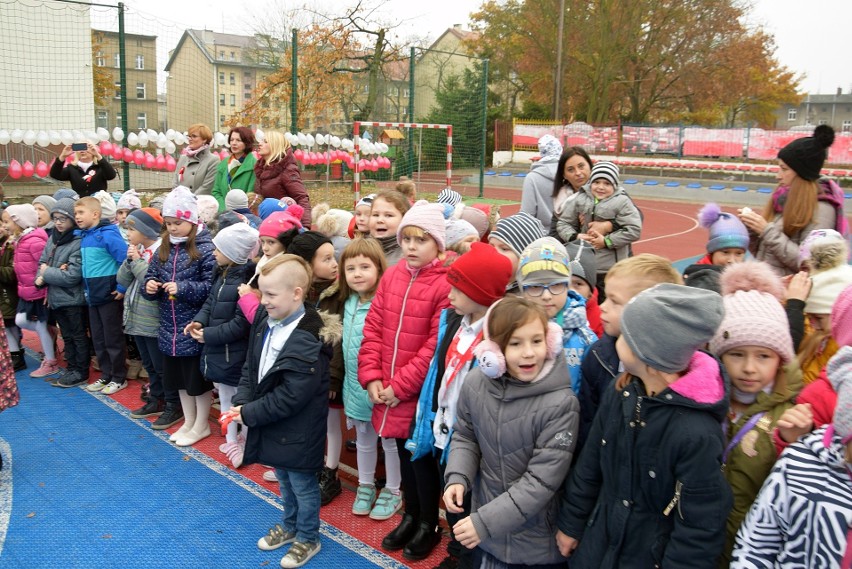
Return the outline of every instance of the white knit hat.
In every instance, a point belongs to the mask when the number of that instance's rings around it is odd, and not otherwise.
[[[163,217],[171,217],[186,221],[198,225],[198,205],[196,196],[186,186],[176,186],[165,198],[163,202],[162,213]]]
[[[100,202],[101,208],[101,218],[103,219],[114,220],[117,212],[117,205],[115,200],[111,194],[103,190],[95,193],[91,196],[95,198]]]
[[[243,223],[236,223],[219,231],[213,239],[213,243],[216,248],[229,259],[237,264],[245,264],[257,244],[259,237],[258,231],[247,224]]]

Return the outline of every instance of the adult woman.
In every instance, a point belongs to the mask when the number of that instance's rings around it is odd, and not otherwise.
[[[740,210],[739,217],[750,232],[750,251],[759,260],[766,261],[781,275],[793,274],[799,271],[799,245],[813,229],[835,229],[845,236],[848,232],[848,224],[843,214],[844,193],[835,182],[826,178],[820,178],[820,172],[827,157],[827,150],[834,141],[834,131],[829,125],[819,125],[811,136],[794,140],[778,152],[779,171],[777,177],[780,186],[773,192],[761,215],[747,207]]]
[[[553,201],[551,197],[551,190],[558,173],[557,167],[562,151],[562,144],[553,136],[548,134],[538,139],[538,147],[540,155],[540,159],[532,164],[530,171],[524,180],[522,193],[521,210],[538,219],[545,230],[549,227],[553,214]]]
[[[255,143],[254,135],[248,127],[233,127],[229,133],[228,137],[231,156],[228,160],[222,160],[218,163],[212,194],[217,200],[219,204],[219,211],[225,211],[225,196],[232,189],[240,189],[248,194],[254,191],[255,179],[254,167],[256,162],[256,158],[252,151]]]
[[[72,189],[81,197],[89,196],[101,190],[108,191],[108,181],[116,178],[116,171],[100,153],[97,147],[89,143],[86,150],[73,152],[71,147],[66,145],[61,152],[58,158],[51,164],[50,176],[57,180],[70,182]],[[65,162],[69,155],[73,156],[71,162],[65,166]]]
[[[266,132],[265,139],[258,144],[258,151],[259,159],[254,166],[256,179],[255,192],[261,196],[260,201],[265,198],[281,199],[287,197],[292,199],[304,209],[300,222],[306,227],[310,227],[311,221],[311,206],[309,197],[301,179],[300,172],[289,143],[282,133],[276,131]]]
[[[213,138],[213,134],[210,128],[203,124],[194,124],[188,128],[189,143],[183,154],[176,165],[175,175],[173,179],[173,186],[181,185],[187,187],[196,195],[209,195],[212,191],[220,158],[210,152],[210,145]]]
[[[549,235],[558,239],[558,234],[556,230],[556,224],[567,200],[576,194],[589,179],[593,162],[585,149],[580,146],[572,146],[565,149],[562,153],[557,164],[557,174],[553,181],[552,194],[553,212],[549,227]]]

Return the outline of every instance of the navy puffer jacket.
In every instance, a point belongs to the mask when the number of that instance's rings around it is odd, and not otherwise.
[[[201,255],[200,259],[194,261],[190,259],[185,243],[172,244],[169,256],[165,263],[161,262],[158,253],[153,256],[144,281],[155,280],[161,283],[176,282],[178,286],[177,295],[172,299],[159,288],[153,296],[142,290],[144,298],[158,301],[160,310],[160,322],[158,338],[158,347],[163,354],[178,357],[187,357],[199,355],[203,347],[189,335],[184,335],[183,330],[193,319],[204,304],[211,290],[213,272],[216,264],[213,254],[214,247],[210,233],[205,228],[195,238],[196,247]]]
[[[250,263],[217,269],[217,274],[211,291],[201,310],[196,314],[194,321],[202,324],[204,335],[204,343],[202,351],[201,370],[207,380],[237,387],[242,367],[245,361],[248,345],[248,335],[251,325],[237,304],[239,297],[238,286],[245,283],[254,275],[255,265]]]

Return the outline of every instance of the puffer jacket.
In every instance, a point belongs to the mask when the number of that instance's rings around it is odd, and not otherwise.
[[[204,304],[209,294],[212,284],[213,273],[216,263],[213,253],[214,246],[209,232],[205,229],[196,235],[195,244],[201,256],[196,261],[191,260],[184,244],[172,244],[169,256],[165,263],[161,262],[158,253],[153,256],[144,281],[154,280],[161,283],[176,282],[178,286],[177,295],[172,299],[159,288],[153,295],[147,293],[143,287],[142,294],[146,299],[159,301],[160,323],[158,334],[158,347],[163,354],[176,357],[184,357],[200,355],[203,347],[189,335],[184,335],[183,330],[192,320]]]
[[[248,194],[254,191],[255,181],[254,167],[256,162],[256,157],[253,152],[249,152],[245,157],[236,171],[233,176],[229,176],[228,166],[230,158],[223,159],[218,164],[216,170],[216,175],[212,191],[212,195],[216,198],[219,203],[219,212],[225,211],[225,198],[227,193],[232,189],[239,189]]]
[[[727,423],[726,442],[730,443],[734,437],[756,413],[765,413],[753,428],[745,434],[739,444],[729,451],[724,473],[733,493],[733,507],[727,519],[726,542],[720,566],[725,567],[729,566],[737,532],[758,494],[761,487],[776,461],[776,452],[773,436],[777,421],[785,411],[794,405],[794,400],[802,387],[802,374],[795,360],[784,368],[785,380],[770,393],[759,393],[756,400],[735,423]]]
[[[595,249],[595,261],[598,274],[605,273],[618,261],[631,256],[631,244],[639,239],[642,228],[642,219],[639,210],[622,187],[618,187],[611,196],[597,202],[591,191],[591,184],[586,184],[575,198],[567,201],[557,224],[557,232],[564,243],[577,239],[578,234],[587,233],[590,221],[611,221],[614,230],[607,235],[611,245],[601,249]]]
[[[367,421],[371,419],[373,405],[370,401],[366,389],[362,387],[358,381],[358,357],[362,342],[365,321],[373,299],[361,303],[358,293],[354,293],[344,302],[343,332],[342,349],[345,373],[343,387],[343,403],[346,416],[356,420]]]
[[[27,230],[18,237],[14,252],[14,267],[17,280],[17,290],[19,298],[26,301],[32,301],[44,299],[47,295],[47,289],[35,287],[35,280],[39,267],[39,260],[48,240],[46,232],[41,228]]]
[[[520,211],[523,211],[538,219],[545,231],[550,229],[553,212],[553,187],[558,165],[558,159],[554,161],[540,161],[532,164],[530,171],[524,179]]]
[[[341,333],[333,336],[342,337],[342,320],[344,304],[339,295],[339,283],[336,279],[332,281],[315,281],[309,289],[306,301],[313,304],[329,327],[334,326],[340,329]],[[344,366],[344,357],[341,342],[332,345],[333,353],[329,366],[330,374],[330,393],[334,395],[332,402],[339,404],[342,400],[341,394],[343,387],[345,373]]]
[[[267,165],[265,157],[258,159],[254,167],[256,180],[254,192],[265,198],[271,198],[280,199],[286,197],[290,197],[303,208],[303,214],[301,218],[302,225],[308,229],[311,225],[311,206],[310,199],[301,178],[300,170],[291,148],[287,150],[286,154],[273,163]]]
[[[303,472],[318,472],[323,468],[328,414],[328,364],[331,356],[330,343],[325,342],[325,322],[313,306],[305,304],[305,313],[282,348],[271,368],[258,381],[259,367],[267,325],[268,315],[264,307],[260,307],[250,330],[247,361],[242,370],[237,392],[232,401],[233,405],[242,407],[243,422],[248,428],[244,459],[244,465],[257,462],[274,467]]]
[[[382,381],[383,389],[391,385],[400,404],[393,408],[383,405],[373,406],[372,423],[380,437],[408,438],[418,399],[435,348],[441,310],[449,306],[448,294],[451,286],[446,281],[447,267],[437,258],[427,266],[412,270],[404,260],[388,270],[382,277],[364,326],[364,337],[358,359],[359,365],[358,381],[365,390],[370,381]]]
[[[13,262],[15,245],[11,238],[5,237],[0,244],[0,312],[4,319],[14,319],[17,311],[18,300],[17,283],[17,279]]]
[[[150,263],[145,260],[145,252],[142,257],[132,261],[128,259],[120,266],[117,275],[117,290],[125,295],[124,302],[123,323],[126,334],[135,336],[152,337],[156,338],[158,334],[159,322],[159,302],[146,299],[141,293],[145,285],[145,278]],[[159,246],[161,241],[158,239],[146,249],[152,259],[158,252]]]
[[[536,382],[523,382],[505,374],[497,379],[490,379],[478,368],[472,369],[461,390],[457,418],[445,474],[446,485],[461,484],[471,493],[471,520],[481,540],[479,547],[504,563],[531,566],[564,562],[556,546],[556,517],[559,505],[559,491],[570,468],[579,422],[579,404],[571,389],[564,354],[559,352],[556,359],[548,361],[549,368]]]
[[[196,195],[210,195],[213,188],[220,159],[218,155],[213,154],[209,149],[205,149],[194,156],[182,155],[178,161],[173,178],[173,186],[181,185],[187,187]]]
[[[85,171],[78,165],[73,163],[66,164],[57,158],[51,165],[50,177],[60,181],[68,181],[75,192],[81,197],[91,196],[99,191],[108,191],[108,181],[117,177],[116,171],[105,157],[94,163]]]
[[[81,247],[84,290],[87,302],[91,306],[97,306],[105,304],[114,300],[112,293],[117,290],[116,276],[119,267],[126,260],[127,246],[120,234],[118,227],[107,220],[103,218],[96,227],[86,230],[81,230]]]
[[[80,306],[87,305],[82,284],[82,269],[81,238],[74,230],[70,230],[61,235],[55,229],[42,254],[39,265],[44,264],[48,265],[41,275],[47,287],[47,298],[49,307],[53,309],[71,306]]]
[[[581,366],[581,375],[583,379],[583,386],[578,395],[580,403],[581,415],[580,433],[576,454],[579,454],[587,438],[590,431],[604,393],[611,388],[612,383],[619,374],[620,361],[615,346],[617,338],[605,334],[586,350]]]
[[[684,375],[653,397],[647,394],[641,381],[635,378],[622,388],[606,390],[587,442],[567,480],[559,514],[558,528],[580,542],[570,559],[572,569],[644,569],[655,567],[715,568],[723,549],[725,537],[725,521],[731,507],[731,491],[721,471],[721,458],[724,446],[721,424],[728,410],[729,384],[719,362],[709,354],[697,352],[692,358]]]
[[[246,358],[248,346],[248,334],[251,324],[237,305],[239,285],[246,283],[254,273],[254,263],[240,264],[223,269],[218,267],[212,288],[204,304],[192,320],[199,323],[203,326],[204,341],[200,366],[202,372],[207,380],[232,386],[238,386],[240,373]]]

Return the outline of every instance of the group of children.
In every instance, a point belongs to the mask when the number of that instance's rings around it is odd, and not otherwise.
[[[443,190],[435,203],[417,201],[411,181],[359,200],[353,212],[314,207],[313,230],[302,227],[302,209],[286,200],[266,200],[253,213],[240,190],[230,190],[216,219],[199,220],[199,200],[183,186],[170,191],[159,209],[105,195],[79,199],[64,195],[49,206],[49,237],[33,205],[8,206],[2,215],[5,240],[0,248],[4,289],[15,280],[16,316],[3,313],[11,352],[20,358],[20,327],[37,332],[45,356],[33,377],[52,377],[55,385],[111,394],[126,386],[125,335],[132,339],[150,379],[146,402],[132,417],[155,417],[153,429],[184,423],[169,439],[180,447],[208,438],[213,389],[217,389],[226,436],[220,450],[234,467],[261,462],[281,488],[285,516],[257,541],[263,551],[290,545],[281,567],[300,567],[320,551],[319,511],[342,491],[338,471],[345,426],[355,432],[358,482],[352,515],[400,519],[381,546],[410,560],[426,559],[440,541],[439,509],[443,501],[452,538],[442,568],[527,566],[570,567],[770,567],[799,560],[806,565],[840,566],[852,513],[849,349],[852,344],[852,274],[846,237],[826,229],[816,233],[802,246],[802,273],[783,280],[765,264],[745,259],[750,234],[738,219],[710,203],[698,216],[710,233],[706,255],[681,276],[667,259],[630,250],[641,231],[641,214],[620,186],[617,167],[598,161],[582,194],[569,198],[559,217],[556,238],[526,212],[499,219],[488,206],[466,205],[458,192]],[[68,367],[59,373],[50,320],[61,330]],[[89,384],[89,335],[100,365],[102,378]],[[386,474],[381,489],[375,478],[381,444]]]

